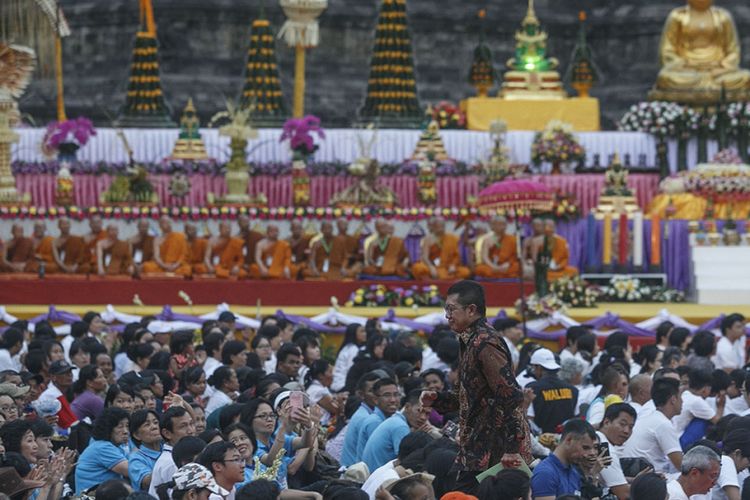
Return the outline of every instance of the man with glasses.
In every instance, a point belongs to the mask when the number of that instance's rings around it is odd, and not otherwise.
[[[374,383],[373,390],[377,398],[376,406],[372,414],[367,417],[362,424],[357,439],[357,451],[354,460],[354,464],[362,460],[366,445],[371,435],[380,424],[398,411],[401,397],[398,386],[394,380],[389,378],[384,378]]]
[[[456,489],[472,495],[478,488],[476,475],[498,463],[507,468],[518,468],[524,460],[527,465],[531,460],[529,431],[524,412],[524,393],[515,380],[511,354],[504,340],[487,322],[484,289],[479,283],[469,280],[463,280],[452,285],[448,290],[445,311],[449,326],[457,334],[460,344],[458,365],[459,381],[457,389],[450,393],[423,392],[421,399],[424,406],[432,406],[442,413],[458,410],[460,431],[459,450],[454,469],[457,473]]]

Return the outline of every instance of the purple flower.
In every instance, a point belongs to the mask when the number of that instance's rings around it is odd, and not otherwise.
[[[291,149],[305,155],[311,155],[318,149],[314,142],[313,134],[317,134],[320,139],[325,138],[325,134],[320,125],[320,119],[312,115],[308,115],[302,118],[293,118],[286,121],[283,127],[283,131],[279,142],[289,140]]]

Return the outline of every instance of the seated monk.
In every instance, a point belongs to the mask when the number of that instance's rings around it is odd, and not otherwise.
[[[482,238],[479,255],[481,262],[476,265],[475,272],[477,277],[498,279],[503,278],[520,278],[520,265],[519,261],[516,236],[507,234],[507,220],[503,217],[495,217],[490,222],[491,232]]]
[[[23,272],[27,264],[34,257],[34,245],[32,239],[24,236],[24,230],[22,224],[13,224],[12,229],[12,239],[6,242],[4,252],[3,272]]]
[[[191,267],[189,263],[189,249],[187,240],[184,233],[172,231],[172,220],[167,216],[161,216],[159,223],[162,234],[154,240],[154,249],[153,260],[148,261],[143,263],[142,270],[143,275],[166,273],[173,273],[180,276],[189,277],[191,274]]]
[[[33,228],[32,242],[34,250],[34,254],[32,259],[28,261],[25,270],[27,272],[38,273],[43,265],[45,274],[50,274],[58,272],[59,268],[53,254],[54,242],[54,237],[45,235],[46,231],[46,226],[44,222],[35,222]]]
[[[302,272],[306,269],[310,254],[310,243],[311,237],[305,234],[303,224],[297,220],[293,220],[290,227],[291,231],[291,237],[287,239],[291,250],[291,262],[297,267],[299,272]],[[296,279],[297,275],[292,277]]]
[[[64,217],[58,220],[58,227],[60,232],[60,236],[54,240],[53,251],[53,255],[56,263],[61,272],[70,274],[75,273],[81,273],[88,269],[88,261],[87,246],[84,238],[70,234],[71,226],[71,221]]]
[[[102,240],[97,243],[97,271],[100,276],[108,275],[113,276],[121,275],[126,276],[132,276],[135,270],[130,242],[118,239],[119,234],[118,227],[111,223],[107,228],[108,237]]]
[[[406,278],[408,277],[409,256],[403,241],[401,238],[393,236],[393,226],[384,220],[378,220],[375,224],[376,233],[365,250],[365,266],[362,272],[363,274],[376,276],[394,276]]]
[[[299,269],[291,261],[291,249],[288,242],[284,240],[279,240],[279,228],[275,225],[269,225],[267,228],[267,236],[256,245],[256,262],[250,268],[250,277],[256,279],[292,279],[296,277]]]
[[[442,280],[455,279],[467,279],[470,275],[470,271],[467,267],[461,266],[461,260],[459,250],[459,237],[445,232],[445,221],[438,218],[433,218],[428,221],[429,234],[424,237],[421,242],[421,262],[415,263],[412,267],[412,273],[415,279],[419,280],[438,279]]]
[[[80,272],[85,273],[94,272],[97,268],[97,264],[96,247],[97,243],[107,237],[107,233],[103,228],[103,221],[100,215],[92,215],[89,220],[90,233],[84,236],[84,242],[86,246],[86,261],[81,267]]]
[[[311,240],[311,245],[309,262],[307,268],[303,270],[303,278],[311,279],[339,280],[347,276],[346,264],[348,260],[348,257],[345,238],[337,237],[333,235],[333,223],[325,221],[321,223],[321,234]]]
[[[143,264],[154,259],[154,237],[149,234],[149,221],[146,219],[140,219],[137,224],[137,234],[129,240],[133,257],[133,261],[138,275],[141,273]]]
[[[207,258],[208,248],[208,239],[199,237],[197,235],[197,227],[191,223],[185,223],[185,234],[187,239],[189,252],[189,262],[193,274],[206,274],[211,273],[205,264]]]
[[[218,278],[227,279],[231,277],[244,278],[247,276],[247,272],[243,269],[244,259],[243,249],[245,242],[243,239],[231,236],[231,225],[227,222],[223,221],[219,223],[219,234],[208,241],[208,252],[206,253],[204,265],[208,272],[213,274]]]
[[[344,218],[337,219],[337,227],[338,233],[332,252],[334,256],[331,260],[337,260],[335,256],[339,251],[346,255],[345,261],[341,271],[344,278],[355,278],[362,270],[364,259],[359,233],[352,235],[348,234],[349,221]]]
[[[540,218],[534,218],[531,223],[532,231],[532,236],[524,239],[523,242],[522,252],[523,258],[522,262],[523,268],[523,276],[527,279],[533,279],[534,275],[534,258],[532,250],[532,245],[537,238],[543,235],[544,231],[544,221]]]
[[[569,250],[568,245],[565,239],[555,233],[555,222],[549,219],[544,222],[544,234],[535,238],[532,247],[534,263],[542,250],[545,244],[550,258],[547,276],[549,282],[565,277],[572,277],[578,275],[578,268],[569,265]]]
[[[244,268],[247,272],[255,262],[255,250],[258,242],[262,240],[264,237],[263,233],[251,229],[250,224],[250,218],[246,215],[240,215],[238,218],[239,232],[238,237],[243,240]]]

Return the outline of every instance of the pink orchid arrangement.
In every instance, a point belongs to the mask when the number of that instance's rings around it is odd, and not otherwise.
[[[96,135],[96,132],[91,121],[83,116],[76,119],[67,120],[60,122],[53,122],[48,125],[43,141],[43,148],[48,151],[57,150],[62,143],[74,143],[81,147],[85,145],[91,137]]]
[[[289,139],[290,147],[294,153],[303,157],[312,155],[318,148],[314,141],[313,134],[317,134],[320,139],[325,138],[325,134],[320,125],[320,119],[312,115],[308,115],[302,118],[293,118],[286,121],[283,126],[283,131],[279,141],[282,142]]]

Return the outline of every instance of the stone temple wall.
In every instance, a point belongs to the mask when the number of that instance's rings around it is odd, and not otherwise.
[[[224,96],[237,97],[242,86],[250,22],[258,16],[262,4],[277,31],[285,18],[276,0],[153,0],[159,36],[163,89],[176,118],[191,95],[204,123],[223,106]],[[603,128],[610,129],[630,104],[644,99],[658,72],[657,51],[661,29],[669,10],[684,3],[679,0],[536,0],[536,13],[550,36],[549,54],[559,59],[564,72],[578,33],[577,11],[586,9],[589,19],[589,39],[604,79],[591,93],[601,99]],[[525,15],[526,0],[407,0],[417,76],[419,96],[423,105],[445,99],[455,102],[474,93],[466,81],[473,49],[478,39],[477,10],[487,8],[486,32],[497,69],[501,70],[514,49],[513,35]],[[70,116],[86,115],[105,127],[124,102],[132,46],[138,18],[138,0],[60,0],[74,33],[64,41],[64,65],[67,109]],[[321,116],[326,127],[350,125],[364,100],[379,0],[329,0],[329,7],[321,19],[321,45],[308,54],[306,111]],[[48,77],[38,76],[22,100],[22,109],[40,125],[54,118],[54,82]],[[733,12],[743,42],[743,67],[750,67],[750,3],[746,0],[719,0],[717,4]],[[277,40],[277,52],[282,71],[283,89],[290,108],[293,77],[293,51]]]

